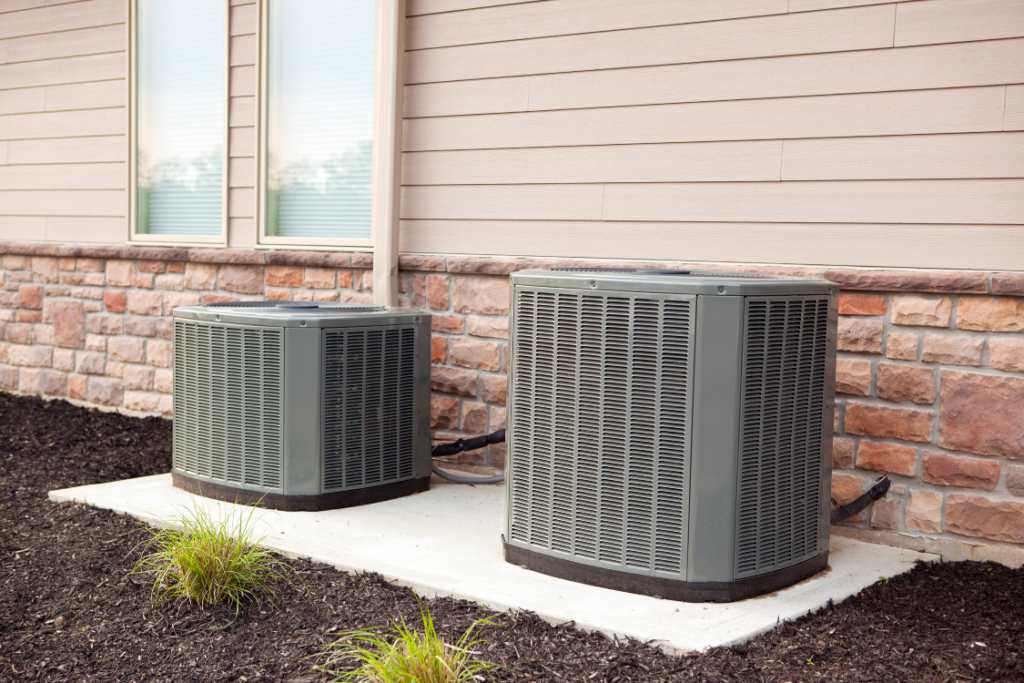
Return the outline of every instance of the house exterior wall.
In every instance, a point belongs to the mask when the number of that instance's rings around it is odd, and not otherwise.
[[[843,503],[885,472],[895,481],[887,497],[834,531],[964,557],[1024,562],[1024,84],[1024,4],[1017,0],[927,0],[881,3],[864,0],[544,0],[408,0],[400,278],[403,302],[434,314],[432,420],[438,440],[505,426],[509,272],[559,263],[686,265],[828,278],[842,284],[833,493]],[[57,397],[134,413],[170,415],[170,311],[176,305],[239,298],[370,301],[372,257],[365,254],[255,249],[256,4],[230,0],[228,249],[126,246],[125,0],[90,0],[60,4],[38,0],[0,0],[0,390]],[[483,467],[502,467],[505,449],[494,445],[464,458]]]

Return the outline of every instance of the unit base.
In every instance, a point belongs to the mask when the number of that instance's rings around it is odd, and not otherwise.
[[[540,573],[580,583],[632,593],[685,602],[732,602],[765,594],[791,586],[823,570],[828,565],[828,551],[799,564],[766,574],[732,582],[690,582],[636,574],[587,565],[529,550],[503,542],[505,561]]]
[[[223,501],[285,511],[321,511],[356,506],[384,501],[428,490],[430,477],[402,481],[352,490],[314,495],[289,495],[258,492],[203,480],[177,472],[172,472],[172,485],[197,495]]]

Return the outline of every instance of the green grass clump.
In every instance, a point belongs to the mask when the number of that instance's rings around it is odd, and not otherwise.
[[[152,537],[143,544],[148,550],[135,565],[134,573],[150,575],[154,581],[153,590],[154,601],[158,603],[172,599],[183,598],[204,606],[225,602],[234,607],[237,616],[245,602],[253,600],[262,606],[264,601],[272,606],[276,605],[278,582],[291,579],[291,567],[276,556],[273,551],[259,546],[265,537],[254,538],[254,507],[246,514],[233,514],[219,520],[196,504],[190,514],[177,520],[175,526],[159,529],[146,526]]]
[[[328,650],[320,655],[322,663],[314,668],[326,674],[333,683],[462,683],[484,679],[497,664],[473,658],[473,648],[482,641],[476,636],[480,628],[495,623],[485,619],[478,620],[453,644],[448,644],[437,633],[431,612],[416,598],[420,608],[423,632],[411,629],[401,616],[389,626],[366,630],[358,630],[342,633],[339,640],[328,646]],[[344,664],[355,665],[355,669],[343,669]]]

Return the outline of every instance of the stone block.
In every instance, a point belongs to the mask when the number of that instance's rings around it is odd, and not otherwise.
[[[468,329],[469,334],[475,336],[494,338],[507,339],[509,331],[509,321],[508,317],[487,317],[469,314],[467,317]]]
[[[172,396],[166,395],[159,396],[158,409],[161,415],[166,418],[172,417],[173,413],[173,400]]]
[[[43,395],[50,396],[67,396],[67,376],[65,373],[46,370],[42,372],[41,381],[41,391]]]
[[[121,337],[111,337],[108,343],[108,353],[110,360],[129,363],[143,363],[145,360],[145,341],[139,338]]]
[[[886,356],[891,359],[906,360],[916,360],[919,341],[918,335],[913,333],[891,333],[887,336],[886,349]]]
[[[431,362],[435,364],[442,364],[446,362],[447,358],[447,338],[442,336],[431,336]]]
[[[930,368],[922,368],[895,364],[881,363],[878,367],[878,376],[876,384],[876,393],[879,398],[896,402],[909,401],[920,404],[934,404],[936,394],[935,371]]]
[[[950,495],[946,502],[946,527],[948,531],[961,535],[975,537],[1016,544],[1024,543],[1024,504],[1008,501],[998,501],[978,496],[958,495]]]
[[[106,310],[111,313],[125,313],[127,305],[127,296],[125,292],[116,290],[112,291],[108,291],[104,293],[104,305]]]
[[[164,295],[159,292],[149,292],[129,291],[127,294],[127,311],[135,315],[152,316],[157,316],[161,315],[163,298]]]
[[[185,288],[192,290],[211,290],[216,289],[217,273],[217,267],[209,264],[193,263],[187,263],[185,269]]]
[[[941,519],[942,515],[942,498],[940,494],[924,491],[912,491],[906,508],[905,527],[909,529],[916,529],[929,533],[938,533],[942,531]]]
[[[865,396],[870,396],[872,374],[870,361],[864,360],[854,360],[839,358],[836,364],[836,393]],[[473,333],[473,316],[469,316],[470,333]]]
[[[930,439],[933,415],[931,411],[923,411],[906,408],[894,408],[850,402],[846,406],[845,433],[928,443]]]
[[[25,270],[28,266],[28,259],[20,255],[3,255],[0,259],[0,265],[5,270]]]
[[[861,440],[857,450],[856,463],[858,468],[891,473],[907,477],[916,477],[916,448],[909,446],[905,446]]]
[[[154,276],[151,274],[137,274],[133,277],[132,286],[137,289],[153,289]]]
[[[165,272],[166,268],[166,263],[162,260],[144,260],[136,262],[136,269],[140,272],[154,274],[160,274]]]
[[[331,289],[335,288],[336,284],[336,271],[332,268],[322,268],[310,267],[305,269],[304,276],[304,285],[308,288]]]
[[[922,354],[922,360],[926,362],[933,362],[949,365],[980,366],[984,344],[984,340],[966,337],[935,335],[925,335]]]
[[[262,266],[235,265],[225,265],[220,268],[219,278],[220,288],[226,291],[243,294],[259,294],[263,292],[264,284],[264,270]]]
[[[175,308],[179,306],[194,305],[200,303],[200,296],[196,294],[184,293],[168,293],[163,296],[163,315],[170,316]]]
[[[184,276],[180,274],[163,274],[155,277],[154,284],[156,289],[168,291],[182,291],[184,288]]]
[[[75,287],[71,289],[73,298],[97,301],[102,300],[104,292],[101,288],[93,287]]]
[[[373,298],[372,294],[364,293],[359,293],[346,291],[341,293],[340,294],[340,301],[345,302],[373,304]]]
[[[494,431],[506,428],[507,418],[507,411],[505,408],[491,407],[490,412],[489,431]]]
[[[83,307],[86,313],[95,313],[103,311],[103,305],[98,301],[83,301]]]
[[[121,405],[123,398],[123,386],[121,380],[114,378],[91,377],[88,381],[88,400],[93,403],[108,406],[117,406]]]
[[[36,325],[34,329],[35,343],[40,345],[49,346],[55,346],[54,332],[53,327],[48,325]]]
[[[0,291],[0,308],[14,309],[18,307],[18,296],[16,292],[8,292]]]
[[[417,308],[425,308],[427,304],[427,293],[426,276],[421,274],[415,274],[411,280],[411,291],[410,302],[412,307]]]
[[[106,374],[106,358],[105,354],[99,353],[78,353],[76,361],[76,370],[79,374],[96,375],[102,375]]]
[[[18,389],[21,393],[36,395],[40,394],[42,390],[42,371],[37,369],[25,368],[21,368],[18,373]]]
[[[824,279],[838,283],[844,290],[954,293],[969,292],[984,293],[988,291],[988,273],[973,271],[890,270],[857,269],[853,268],[828,268],[821,274]]]
[[[441,256],[417,255],[399,255],[399,265],[400,271],[445,271],[445,259]]]
[[[168,369],[160,369],[155,371],[154,380],[154,390],[163,394],[173,394],[173,371]]]
[[[146,361],[149,366],[165,368],[170,366],[171,348],[170,344],[165,342],[151,341],[147,343]]]
[[[460,334],[465,331],[465,317],[458,315],[440,315],[434,314],[431,319],[431,327],[433,331],[451,334]]]
[[[136,317],[125,317],[124,324],[125,334],[135,336],[148,337],[152,337],[156,336],[156,321],[154,318]]]
[[[76,261],[76,270],[83,272],[105,272],[105,262],[103,259],[93,258],[78,258]]]
[[[431,409],[431,427],[434,429],[456,429],[458,422],[459,400],[451,397],[432,395],[430,407]]]
[[[450,305],[450,287],[451,277],[436,275],[430,275],[426,277],[427,295],[427,301],[429,306],[432,310],[443,311],[448,310]]]
[[[6,326],[6,338],[10,343],[28,345],[32,343],[32,329],[30,325],[26,324],[11,324]]]
[[[478,385],[477,373],[454,368],[434,366],[431,370],[431,388],[435,391],[472,397],[476,397]]]
[[[487,430],[488,420],[487,407],[479,403],[464,402],[463,406],[462,429],[464,433],[475,436],[485,434]]]
[[[501,405],[505,405],[507,401],[507,377],[500,375],[484,375],[480,377],[481,389],[481,397],[486,403]]]
[[[154,375],[154,369],[148,366],[130,365],[125,365],[122,376],[125,389],[150,391],[153,387]]]
[[[268,266],[265,272],[265,281],[267,286],[284,287],[299,287],[303,286],[303,270],[301,267],[279,266]]]
[[[909,295],[895,295],[893,299],[891,322],[897,325],[910,326],[924,326],[948,328],[951,319],[952,303],[949,297],[938,298]]]
[[[901,500],[895,499],[883,498],[873,503],[870,523],[873,528],[888,529],[895,530],[900,528],[900,514]]]
[[[854,465],[855,449],[855,444],[853,440],[849,438],[839,437],[833,437],[832,460],[832,467],[840,469],[852,469]]]
[[[1020,466],[1012,466],[1007,469],[1006,484],[1007,489],[1012,495],[1019,496],[1024,496],[1024,467]]]
[[[69,372],[74,369],[75,361],[75,351],[68,349],[58,349],[53,350],[53,365],[54,369],[64,372]]]
[[[31,260],[31,267],[33,279],[37,282],[48,283],[57,283],[59,280],[59,276],[57,259],[52,257],[33,257]]]
[[[18,301],[21,308],[25,309],[42,310],[43,287],[36,285],[23,285],[19,287],[19,294]]]
[[[16,368],[5,366],[0,366],[0,389],[14,391],[18,389],[19,375],[18,371]]]
[[[313,292],[309,290],[303,290],[290,290],[291,298],[295,301],[312,301],[312,296]],[[359,303],[372,303],[372,296],[367,295],[364,300],[359,301]]]
[[[117,316],[101,315],[90,315],[86,325],[87,332],[92,334],[115,335],[123,334],[123,319]]]
[[[108,260],[106,264],[106,276],[107,284],[111,286],[124,287],[128,287],[132,285],[134,273],[133,262],[117,260]]]
[[[337,271],[337,286],[340,288],[350,289],[353,285],[353,275],[352,271]]]
[[[147,413],[156,413],[158,410],[160,396],[150,393],[146,393],[134,391],[127,391],[124,395],[124,408],[133,411]]]
[[[840,318],[838,322],[838,334],[837,347],[839,351],[881,354],[883,325],[880,321],[845,318]]]
[[[68,379],[68,396],[73,399],[80,400],[85,400],[87,396],[87,378],[80,375],[70,375]]]
[[[270,301],[288,301],[292,299],[292,294],[291,290],[284,289],[268,288],[266,292],[266,298]]]
[[[166,317],[157,319],[156,323],[157,335],[163,339],[171,339],[173,334],[173,324],[171,319]]]
[[[8,361],[12,366],[25,367],[52,367],[52,361],[53,349],[49,347],[18,345],[10,345],[8,352]]]
[[[990,364],[994,368],[1010,372],[1024,373],[1024,339],[1009,339],[989,339]]]
[[[40,311],[35,311],[19,310],[17,313],[17,318],[18,322],[34,324],[41,322],[42,316]]]
[[[1003,272],[992,274],[992,293],[997,295],[1024,296],[1024,273],[1015,272]]]
[[[125,364],[120,362],[108,362],[106,365],[106,370],[105,375],[109,377],[122,378],[124,373]]]
[[[554,259],[498,257],[460,256],[451,256],[446,259],[446,265],[448,272],[499,275],[507,275],[522,270],[538,268],[547,268],[556,263]]]
[[[981,455],[999,456],[1014,459],[1024,459],[1024,379],[947,370],[942,370],[941,380],[938,445],[946,449],[964,451]]]
[[[497,371],[500,366],[500,349],[495,343],[481,342],[465,338],[452,338],[449,343],[449,354],[450,362],[454,365],[492,371]]]
[[[243,249],[233,248],[225,249],[221,248],[203,249],[189,249],[189,260],[193,262],[251,265],[260,265],[264,263],[264,257],[263,252],[251,249]]]
[[[454,310],[458,312],[470,312],[491,315],[507,315],[509,311],[509,300],[510,292],[509,281],[504,278],[478,277],[455,277],[452,292]]]
[[[925,452],[922,457],[923,475],[923,480],[930,484],[982,489],[992,491],[998,483],[1000,473],[1000,464],[994,461],[971,458],[960,458],[941,453]]]
[[[859,476],[848,474],[833,472],[831,476],[831,497],[840,505],[846,505],[862,495],[864,489],[865,479]],[[850,523],[854,523],[864,520],[864,512],[860,512],[847,520],[846,521]]]
[[[878,295],[850,294],[840,294],[838,308],[839,315],[881,316],[886,314],[888,309],[888,301],[886,296]]]
[[[312,292],[314,301],[321,302],[338,302],[340,299],[340,293],[336,291],[319,290]]]
[[[85,273],[72,272],[68,273],[61,273],[59,280],[61,284],[74,286],[101,287],[105,285],[105,277],[103,273]]]
[[[1018,298],[978,297],[961,297],[959,301],[956,320],[958,329],[997,332],[1019,332],[1024,331],[1024,299]]]

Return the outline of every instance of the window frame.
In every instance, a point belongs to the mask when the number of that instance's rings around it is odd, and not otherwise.
[[[401,127],[388,125],[396,119],[400,124],[402,117],[401,99],[403,92],[403,80],[389,73],[393,60],[382,57],[397,55],[398,65],[403,64],[404,48],[404,30],[393,31],[385,25],[392,9],[400,12],[400,21],[404,29],[405,0],[374,0],[375,12],[373,144],[373,158],[371,176],[371,217],[370,236],[366,238],[324,238],[268,236],[267,231],[268,116],[269,94],[268,82],[269,68],[268,50],[270,29],[269,20],[270,0],[256,0],[258,20],[258,65],[256,121],[255,235],[254,246],[258,249],[290,249],[327,251],[374,252],[377,239],[393,231],[397,235],[397,209],[400,193],[396,172],[400,167]],[[395,3],[395,8],[381,7],[386,3]]]
[[[221,231],[219,235],[154,235],[138,232],[138,121],[139,107],[137,99],[138,93],[138,0],[127,0],[128,22],[128,76],[126,80],[127,100],[127,137],[128,198],[127,243],[160,246],[226,247],[228,237],[229,197],[229,121],[231,0],[223,0],[224,12],[223,56],[223,86],[222,90],[223,108],[223,135]]]

